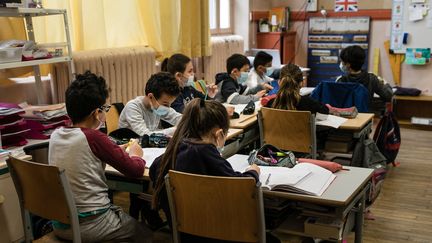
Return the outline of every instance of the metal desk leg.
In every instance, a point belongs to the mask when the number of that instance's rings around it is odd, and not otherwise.
[[[355,219],[355,243],[361,243],[362,241],[363,228],[364,218],[365,200],[365,190],[362,192],[363,194],[359,202],[360,204],[358,207],[359,210],[356,212]]]

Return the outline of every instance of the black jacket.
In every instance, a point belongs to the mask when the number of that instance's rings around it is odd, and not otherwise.
[[[255,88],[249,89],[247,86],[239,84],[236,79],[235,81],[228,73],[218,73],[216,76],[216,84],[218,87],[219,91],[215,99],[222,103],[226,102],[232,104],[246,104],[250,101],[256,101],[260,99],[252,94],[256,93],[261,89],[259,86]]]
[[[184,107],[185,109],[186,104],[193,100],[195,98],[205,99],[205,95],[201,93],[201,92],[190,86],[185,86],[187,87],[182,88],[180,93],[175,100],[171,105],[171,107],[175,110],[180,113],[183,113]]]
[[[259,181],[259,175],[254,171],[247,171],[243,173],[234,171],[231,165],[226,159],[222,158],[216,147],[212,144],[204,144],[184,139],[181,143],[178,150],[176,164],[174,169],[178,171],[189,173],[205,175],[218,176],[241,177],[253,177],[257,181]],[[156,158],[150,168],[149,175],[151,180],[155,183],[158,176],[162,155],[161,157]],[[165,189],[160,195],[160,206],[165,212],[170,221],[169,207]]]
[[[393,95],[393,92],[389,84],[384,84],[383,79],[379,77],[372,73],[369,73],[365,71],[361,71],[360,73],[356,74],[350,74],[339,77],[335,82],[346,82],[359,83],[368,89],[369,95],[369,103],[371,104],[373,97],[374,93],[378,94],[381,99],[386,102],[390,102]]]
[[[325,114],[329,114],[329,110],[328,107],[308,96],[301,96],[299,103],[297,105],[296,109],[300,111],[309,111],[314,114],[318,112],[318,113]],[[271,99],[265,106],[271,108],[275,99]]]

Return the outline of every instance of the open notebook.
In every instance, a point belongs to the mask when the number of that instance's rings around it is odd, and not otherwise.
[[[260,166],[261,170],[260,179],[263,189],[267,189],[277,191],[282,191],[298,193],[317,196],[321,196],[331,183],[336,177],[333,173],[323,168],[313,164],[307,163],[301,163],[292,168],[278,167]]]
[[[261,170],[260,181],[264,190],[282,191],[298,193],[317,196],[321,196],[331,183],[336,177],[333,173],[323,168],[313,164],[307,163],[301,163],[291,168],[267,166],[259,166]],[[247,155],[235,155],[227,159],[235,171],[245,171],[249,165],[247,162]]]

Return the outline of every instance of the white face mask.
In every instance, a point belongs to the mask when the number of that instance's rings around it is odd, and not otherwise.
[[[94,129],[96,130],[100,130],[101,128],[105,128],[105,122],[102,122],[100,118],[99,119],[99,115],[97,119],[99,123],[99,125]]]
[[[221,155],[224,149],[225,139],[225,137],[222,133],[222,138],[221,140],[223,141],[220,141],[220,137],[217,137],[216,139],[217,149]]]
[[[273,74],[274,70],[274,68],[272,67],[267,67],[266,70],[266,76],[271,76],[269,75]]]
[[[348,70],[346,66],[341,62],[340,62],[339,66],[341,71],[345,73],[348,73]]]
[[[238,82],[238,83],[242,84],[246,82],[248,78],[248,74],[250,73],[247,72],[241,72],[240,78],[239,76],[237,80]]]
[[[187,84],[186,82],[185,86],[193,86],[194,82],[194,75],[190,75],[187,80]]]

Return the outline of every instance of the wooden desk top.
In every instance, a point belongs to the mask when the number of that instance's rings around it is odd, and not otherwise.
[[[395,98],[396,100],[400,100],[417,101],[432,101],[432,96],[427,95],[413,96],[400,96],[396,95]]]
[[[345,170],[335,173],[336,177],[335,179],[321,196],[313,196],[302,194],[286,192],[263,190],[264,195],[285,198],[298,201],[314,203],[322,205],[334,206],[338,207],[347,205],[357,195],[359,191],[363,189],[366,184],[370,179],[372,175],[373,169],[354,167],[344,167],[350,170],[345,172]],[[234,170],[238,171],[242,171],[249,166],[247,161],[248,155],[240,155],[236,154],[228,159]]]
[[[249,127],[257,122],[257,112],[254,112],[256,113],[250,115],[246,115],[240,114],[240,117],[237,119],[231,119],[230,122],[230,126],[231,128],[244,129]]]
[[[231,139],[238,136],[239,135],[243,133],[243,129],[241,129],[229,128],[227,136],[227,140]]]
[[[353,119],[349,119],[338,128],[338,129],[347,130],[360,130],[369,122],[373,119],[374,115],[373,113],[358,113],[357,117]]]

